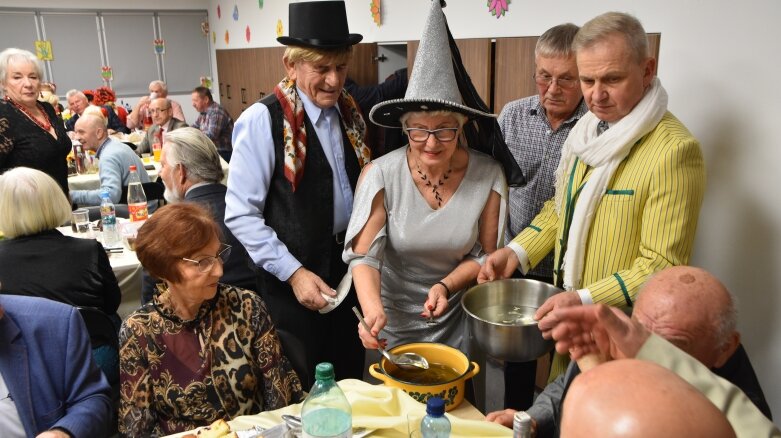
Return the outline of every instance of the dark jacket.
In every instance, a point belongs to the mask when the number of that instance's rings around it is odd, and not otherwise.
[[[92,239],[83,239],[65,236],[55,229],[34,235],[0,241],[0,282],[3,294],[33,296],[50,299],[75,306],[98,307],[109,315],[115,314],[121,299],[121,292],[105,251],[100,243]]]

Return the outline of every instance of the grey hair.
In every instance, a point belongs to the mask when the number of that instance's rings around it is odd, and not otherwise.
[[[43,81],[43,65],[36,55],[26,50],[15,48],[8,48],[0,52],[0,85],[5,85],[8,68],[11,62],[25,61],[33,65],[40,80]],[[0,96],[5,95],[4,90],[0,90]]]
[[[573,55],[572,44],[574,39],[580,28],[576,25],[571,23],[565,23],[553,27],[544,32],[538,39],[535,49],[535,56],[550,58],[567,58]]]
[[[212,140],[197,128],[185,127],[168,132],[165,137],[165,154],[167,165],[174,166],[180,164],[187,169],[188,180],[195,183],[199,182],[218,183],[223,179],[224,175],[218,151]]]
[[[171,100],[167,98],[166,98],[159,97],[154,100],[163,100],[165,104],[165,108],[163,109],[169,109],[172,107]]]
[[[35,234],[54,229],[67,221],[71,215],[71,206],[60,186],[47,174],[35,169],[24,167],[18,167],[7,171],[0,176],[0,227],[8,239]]]
[[[618,34],[624,37],[633,58],[639,64],[649,57],[649,47],[646,33],[642,25],[639,20],[630,14],[617,12],[607,12],[592,19],[583,25],[573,41],[573,50],[576,52],[582,49],[588,48],[602,41],[608,37],[613,35]]]
[[[150,82],[149,87],[151,87],[155,85],[159,86],[163,92],[167,95],[168,89],[166,83],[160,80],[155,80]]]
[[[722,314],[717,319],[715,323],[715,337],[721,342],[720,347],[722,347],[730,341],[731,337],[737,330],[738,315],[737,304],[737,297],[731,292],[725,288],[724,289],[728,297],[728,303]]]
[[[85,94],[81,91],[77,89],[70,89],[66,94],[66,100],[68,100],[72,97],[75,96],[85,99],[83,100],[88,100]]]

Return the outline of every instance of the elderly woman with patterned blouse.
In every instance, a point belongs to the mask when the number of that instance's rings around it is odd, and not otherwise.
[[[119,431],[124,436],[166,435],[209,424],[214,421],[280,408],[302,400],[304,395],[299,379],[282,351],[278,337],[263,301],[256,293],[218,283],[223,271],[222,265],[231,247],[220,243],[220,229],[206,210],[194,204],[183,203],[163,207],[140,228],[136,242],[137,255],[143,266],[154,276],[164,280],[165,286],[153,300],[129,316],[122,326],[120,334],[120,365],[121,399],[119,417]]]

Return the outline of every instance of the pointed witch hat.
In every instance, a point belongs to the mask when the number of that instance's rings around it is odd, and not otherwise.
[[[487,106],[478,94],[462,62],[460,53],[450,32],[442,8],[444,1],[433,0],[416,56],[408,87],[404,99],[393,99],[376,104],[370,111],[369,117],[372,122],[383,127],[394,128],[401,127],[400,119],[403,114],[409,112],[446,110],[465,114],[470,120],[463,129],[467,144],[472,148],[492,156],[503,165],[508,186],[524,186],[526,182],[521,170],[504,141],[495,114],[491,114]]]

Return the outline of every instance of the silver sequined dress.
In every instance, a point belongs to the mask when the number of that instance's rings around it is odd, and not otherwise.
[[[438,318],[436,325],[428,325],[420,315],[430,288],[446,276],[465,259],[473,259],[481,263],[485,255],[478,240],[478,220],[493,190],[502,197],[498,231],[501,240],[506,214],[506,185],[501,166],[491,158],[469,148],[469,161],[465,176],[454,194],[442,208],[435,210],[430,207],[416,187],[406,159],[406,148],[400,148],[374,161],[373,166],[365,175],[356,192],[353,209],[345,240],[344,260],[352,266],[365,263],[381,271],[381,297],[388,322],[379,337],[387,338],[389,347],[412,342],[439,342],[461,349],[465,326],[465,318],[459,302],[464,291],[453,291],[446,314]],[[387,222],[374,239],[366,256],[355,254],[352,250],[352,240],[364,226],[369,216],[373,197],[383,188]]]

